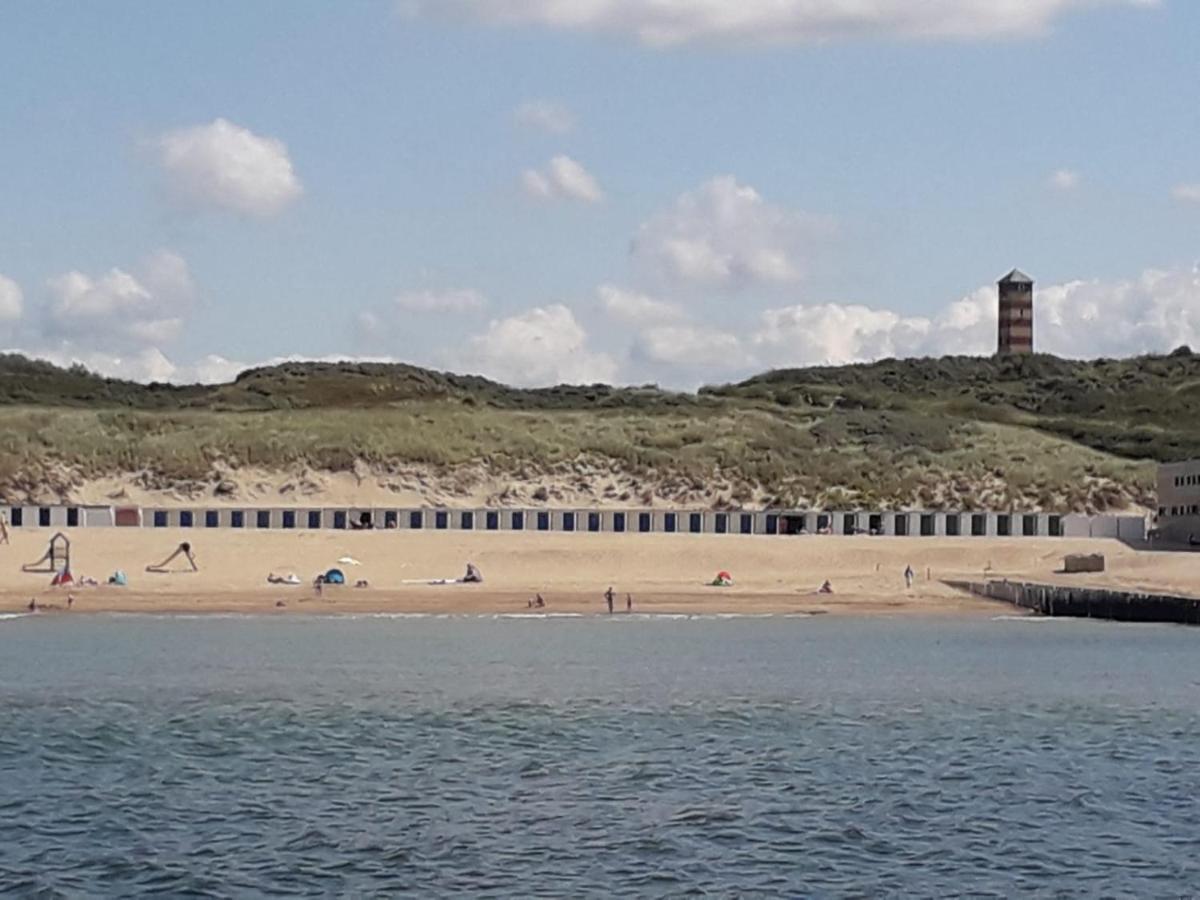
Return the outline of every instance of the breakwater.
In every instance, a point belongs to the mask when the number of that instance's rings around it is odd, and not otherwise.
[[[1106,588],[1092,588],[1042,584],[1002,580],[982,582],[947,582],[952,586],[979,596],[1011,603],[1015,606],[1047,616],[1103,619],[1123,622],[1168,623],[1200,625],[1200,598],[1119,590]]]

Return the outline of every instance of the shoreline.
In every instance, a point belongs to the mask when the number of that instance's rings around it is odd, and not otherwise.
[[[603,598],[597,594],[557,593],[547,597],[546,608],[528,607],[526,595],[492,591],[461,591],[456,594],[327,588],[317,597],[310,586],[297,587],[288,592],[265,590],[211,594],[167,595],[128,591],[102,586],[51,590],[37,593],[37,615],[96,615],[109,614],[185,616],[226,615],[336,617],[340,616],[590,618],[709,616],[714,617],[814,617],[819,616],[852,617],[891,615],[926,617],[969,617],[1015,609],[1009,604],[966,595],[948,597],[920,592],[889,598],[856,595],[776,594],[742,594],[724,591],[718,596],[677,592],[635,595],[634,609],[626,611],[623,599],[610,615],[605,608]],[[7,591],[0,594],[0,614],[28,614],[29,596]],[[67,608],[67,596],[74,597],[74,606]]]

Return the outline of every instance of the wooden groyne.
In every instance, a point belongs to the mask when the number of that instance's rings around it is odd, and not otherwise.
[[[1003,601],[1045,616],[1104,619],[1123,622],[1166,623],[1200,625],[1200,598],[1173,595],[1146,593],[1104,588],[1088,588],[1001,580],[982,582],[947,582],[950,586],[990,599]]]

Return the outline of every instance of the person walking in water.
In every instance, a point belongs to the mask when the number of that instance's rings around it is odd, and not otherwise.
[[[605,601],[606,599],[608,613],[612,614],[614,610],[614,592],[612,587],[610,586],[605,593]]]
[[[911,566],[911,565],[905,567],[904,576],[906,588],[911,589],[913,585],[915,574]]]

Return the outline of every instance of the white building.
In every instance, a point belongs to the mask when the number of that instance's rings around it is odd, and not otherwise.
[[[1171,542],[1189,542],[1193,536],[1200,541],[1200,459],[1182,462],[1159,465],[1157,483],[1158,492],[1157,525],[1161,538]]]

